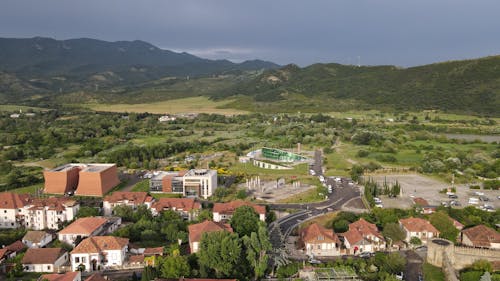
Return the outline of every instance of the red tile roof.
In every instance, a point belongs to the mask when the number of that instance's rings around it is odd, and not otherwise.
[[[85,218],[80,218],[75,221],[59,232],[59,234],[83,234],[90,235],[100,227],[104,225],[108,221],[106,218],[100,217],[83,217]]]
[[[125,238],[110,236],[92,236],[94,237],[89,237],[85,239],[77,246],[71,252],[72,254],[77,253],[99,253],[106,250],[120,250],[124,247],[129,244],[129,239]]]
[[[499,233],[493,229],[488,227],[484,225],[478,225],[461,231],[464,236],[467,236],[474,246],[479,247],[491,247],[491,243],[500,243],[500,233]]]
[[[457,230],[462,230],[464,227],[464,225],[458,221],[450,217],[450,219],[452,222],[455,228],[459,229]]]
[[[128,201],[130,204],[133,203],[136,205],[145,204],[143,203],[152,201],[152,197],[147,194],[149,193],[145,192],[129,192],[118,191],[114,192],[110,195],[106,196],[103,201],[107,201],[111,203],[116,203],[124,201]]]
[[[145,248],[144,253],[144,255],[148,256],[151,255],[163,255],[164,248],[162,247],[157,247],[155,248]]]
[[[50,210],[60,211],[64,211],[66,207],[74,206],[75,204],[79,204],[74,200],[69,198],[61,197],[51,197],[49,198],[37,198],[32,200],[31,205],[33,205],[30,209],[30,210],[43,209],[46,207]]]
[[[404,219],[400,219],[399,221],[405,229],[411,232],[428,232],[435,233],[439,234],[440,232],[428,221],[424,219],[411,217],[411,218]]]
[[[219,231],[226,231],[233,232],[233,230],[229,224],[218,223],[216,222],[205,220],[207,221],[201,222],[203,223],[193,224],[188,226],[189,236],[189,240],[191,243],[200,241],[203,233]]]
[[[80,273],[81,272],[67,272],[63,274],[45,274],[40,277],[40,280],[57,281],[74,281],[76,278]]]
[[[300,235],[302,242],[307,243],[330,243],[335,242],[333,243],[342,244],[338,237],[333,231],[334,230],[327,229],[317,223],[314,223],[301,230]]]
[[[157,202],[153,203],[152,208],[154,209],[158,212],[160,212],[164,210],[181,210],[189,212],[189,211],[194,210],[201,209],[201,205],[198,201],[197,203],[194,198],[160,198]]]
[[[11,192],[3,192],[1,193],[0,194],[0,209],[18,209],[23,207],[27,205],[31,202],[31,198],[29,194],[19,194]]]
[[[61,248],[29,248],[25,254],[22,260],[22,264],[54,264],[54,262],[67,252]]]
[[[213,208],[213,212],[215,213],[224,214],[232,214],[238,208],[242,206],[248,206],[253,207],[255,211],[259,214],[265,214],[266,210],[264,206],[262,206],[249,202],[241,200],[236,200],[226,203],[215,203]]]
[[[0,248],[0,260],[1,260],[5,257],[7,257],[7,254],[11,252],[10,250],[6,248],[2,248],[1,250]]]
[[[141,255],[133,255],[129,256],[129,258],[128,262],[131,263],[143,263],[144,261],[145,256],[143,254]]]
[[[5,247],[6,248],[13,252],[18,252],[23,250],[27,248],[27,247],[22,241],[18,240]]]
[[[414,198],[413,200],[416,205],[425,206],[429,206],[429,205],[428,201],[422,198],[418,197],[419,198]]]
[[[350,244],[355,244],[364,239],[371,240],[371,236],[377,237],[383,240],[382,236],[378,230],[375,224],[370,223],[362,218],[357,221],[349,224],[349,230],[341,235],[342,236],[349,241]]]

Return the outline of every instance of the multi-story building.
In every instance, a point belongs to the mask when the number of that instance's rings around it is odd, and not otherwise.
[[[313,223],[300,231],[300,244],[304,249],[306,254],[311,257],[318,256],[340,256],[341,242],[337,235],[331,229],[327,229],[316,223]]]
[[[153,203],[151,210],[153,215],[157,215],[164,211],[169,210],[175,211],[185,219],[190,220],[196,219],[201,209],[201,204],[193,198],[160,198],[159,200]]]
[[[399,223],[405,233],[405,241],[409,243],[412,237],[416,237],[420,239],[425,245],[428,240],[438,236],[440,232],[428,221],[424,219],[411,217],[406,219],[399,219]]]
[[[103,203],[104,216],[111,216],[113,213],[113,208],[117,206],[123,205],[128,206],[135,210],[138,206],[143,205],[147,206],[148,210],[153,205],[154,199],[153,197],[149,196],[147,192],[125,192],[117,191],[109,195],[104,198]]]
[[[249,202],[241,200],[236,200],[226,203],[215,203],[213,209],[213,220],[217,222],[222,221],[227,221],[231,219],[233,215],[237,208],[244,206],[248,206],[252,207],[259,216],[260,221],[265,221],[266,217],[266,207],[262,206]]]
[[[71,221],[75,218],[80,206],[77,201],[69,198],[60,198],[52,197],[50,198],[42,198],[32,199],[29,204],[25,205],[23,214],[25,226],[34,230],[51,229],[58,230],[64,222]]]
[[[128,249],[129,239],[111,236],[93,236],[85,239],[71,251],[71,267],[73,271],[81,270],[86,272],[105,269],[110,267],[123,265]]]
[[[113,188],[120,183],[118,176],[117,169],[115,164],[89,164],[71,163],[44,172],[45,186],[45,193],[64,194],[74,192],[78,195],[89,196],[102,196],[108,192]]]
[[[220,231],[226,231],[233,232],[233,230],[229,224],[225,224],[207,220],[201,223],[193,224],[188,226],[189,238],[189,242],[191,253],[195,253],[199,251],[199,244],[201,240],[203,233],[215,232]]]
[[[2,192],[0,195],[0,228],[16,228],[24,225],[24,213],[26,210],[23,208],[30,203],[31,199],[28,194],[20,194],[9,192]]]
[[[87,237],[102,235],[111,233],[116,230],[121,223],[121,218],[117,217],[85,217],[78,219],[66,227],[58,233],[58,239],[63,242],[73,245],[77,244],[81,240]]]
[[[183,196],[194,197],[202,197],[205,199],[212,196],[213,192],[217,187],[217,170],[197,169],[187,171],[169,172],[161,172],[150,179],[150,192],[160,192],[182,194]]]
[[[385,240],[381,234],[378,230],[375,224],[370,223],[362,218],[357,221],[349,224],[349,230],[346,232],[338,235],[344,238],[344,245],[347,251],[347,254],[356,254],[364,252],[373,252],[382,250],[386,248],[386,244]]]

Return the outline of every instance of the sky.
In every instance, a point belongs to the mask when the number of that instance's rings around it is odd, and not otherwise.
[[[293,63],[303,66],[315,63],[334,62],[344,64],[413,66],[443,61],[473,58],[500,54],[500,0],[251,0],[163,0],[56,0],[2,0],[0,4],[0,37],[22,38],[40,36],[58,39],[91,38],[109,41],[142,40],[164,49],[191,53],[201,57],[213,59],[227,59],[237,62],[250,59],[261,59],[283,64]]]

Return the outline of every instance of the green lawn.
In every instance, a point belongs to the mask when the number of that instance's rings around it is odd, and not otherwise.
[[[162,193],[151,193],[151,196],[155,198],[155,199],[166,198],[181,198],[182,196],[182,194],[178,194]]]
[[[137,192],[141,191],[144,192],[148,192],[149,190],[149,180],[147,179],[144,180],[139,182],[133,187],[131,191]]]
[[[429,281],[443,281],[445,280],[445,276],[444,274],[439,267],[436,267],[428,263],[424,263],[423,266],[423,270],[424,280]]]
[[[35,194],[37,189],[43,188],[43,183],[39,183],[41,184],[36,184],[31,186],[25,187],[9,190],[11,192],[22,194],[28,193],[31,194]]]

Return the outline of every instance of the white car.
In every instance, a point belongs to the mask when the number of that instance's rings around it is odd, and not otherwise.
[[[377,204],[382,203],[381,199],[380,198],[374,197],[374,202]]]
[[[396,274],[396,279],[398,280],[404,280],[403,277],[404,279],[404,275],[403,272],[399,272],[401,273]]]
[[[484,196],[484,193],[479,191],[475,191],[474,194],[478,196]]]
[[[472,198],[469,198],[468,203],[469,204],[473,205],[477,205],[479,203],[479,199],[474,197],[470,197]]]

